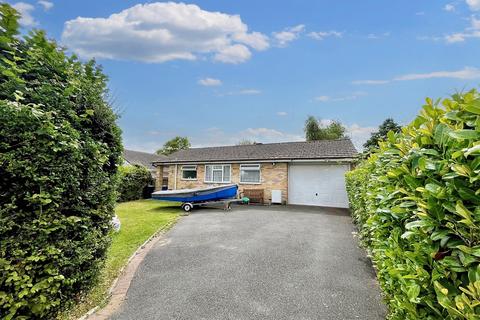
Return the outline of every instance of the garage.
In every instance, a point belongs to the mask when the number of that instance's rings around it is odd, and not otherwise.
[[[348,199],[345,186],[345,174],[350,168],[350,164],[337,164],[301,163],[289,165],[288,180],[288,204],[319,206],[331,207],[348,208]]]

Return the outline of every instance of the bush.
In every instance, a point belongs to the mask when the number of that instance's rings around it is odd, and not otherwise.
[[[37,31],[22,39],[16,37],[18,14],[6,4],[0,4],[0,45],[2,49],[0,63],[0,314],[5,319],[19,318],[52,319],[61,308],[66,307],[93,284],[104,259],[109,242],[110,223],[116,199],[115,186],[117,167],[121,160],[120,130],[115,123],[116,117],[105,100],[106,78],[93,61],[84,64],[68,56],[41,32]]]
[[[143,198],[144,193],[145,189],[150,184],[154,182],[149,171],[145,167],[137,165],[124,165],[126,166],[121,166],[119,171],[120,175],[118,191],[119,195],[119,201],[121,202],[135,200]]]
[[[377,275],[389,306],[391,319],[479,319],[480,311],[480,107],[480,95],[476,90],[463,94],[455,94],[450,99],[434,102],[429,99],[417,118],[397,135],[390,131],[387,141],[380,143],[380,147],[353,171],[347,174],[347,186],[354,220],[359,227],[363,244],[368,248],[377,270]]]

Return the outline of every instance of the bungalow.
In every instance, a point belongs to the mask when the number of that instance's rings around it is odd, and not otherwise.
[[[168,157],[157,160],[153,164],[157,169],[157,177],[161,177],[163,172],[168,172],[168,189],[172,190],[235,183],[239,185],[239,191],[247,196],[259,194],[263,203],[274,203],[337,207],[348,207],[348,201],[346,193],[344,173],[349,171],[356,156],[357,152],[350,139],[332,140],[245,145],[201,148],[193,148],[176,152]],[[157,180],[157,190],[162,184]]]
[[[149,153],[137,151],[132,150],[124,149],[122,154],[124,162],[124,165],[137,165],[145,167],[150,173],[155,181],[160,181],[157,176],[157,172],[156,168],[151,164],[154,162],[166,158],[166,156]],[[167,184],[168,174],[166,176],[162,175],[159,177],[162,177],[160,186],[163,186],[163,190],[167,188]]]

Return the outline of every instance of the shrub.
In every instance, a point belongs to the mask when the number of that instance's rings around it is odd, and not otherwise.
[[[37,31],[23,38],[16,38],[18,14],[6,4],[0,4],[0,45],[2,49],[0,63],[0,316],[6,319],[19,318],[52,319],[60,309],[65,307],[93,284],[104,259],[109,242],[110,223],[116,198],[115,181],[117,166],[121,158],[120,130],[115,123],[116,117],[106,101],[106,78],[93,61],[84,64],[68,56],[41,32]]]
[[[154,182],[149,171],[145,167],[137,165],[125,165],[120,167],[119,173],[120,173],[118,190],[120,202],[135,200],[143,198],[145,188],[150,184]]]
[[[455,94],[449,99],[434,102],[429,98],[416,119],[399,133],[389,132],[387,141],[380,143],[380,147],[354,170],[347,174],[347,187],[354,220],[359,227],[363,244],[368,248],[377,270],[378,278],[389,306],[391,319],[479,319],[480,311],[480,106],[480,95],[476,90],[463,94]]]

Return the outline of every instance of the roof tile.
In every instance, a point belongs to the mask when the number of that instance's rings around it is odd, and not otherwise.
[[[357,152],[350,139],[345,139],[313,141],[305,142],[294,142],[262,144],[231,146],[199,148],[191,148],[187,150],[180,150],[165,158],[156,161],[157,164],[166,163],[191,162],[237,161],[260,160],[297,160],[332,159],[351,158],[356,156]]]
[[[144,152],[129,150],[125,149],[123,152],[123,157],[125,161],[132,165],[139,165],[144,166],[148,169],[155,169],[152,165],[153,162],[158,161],[164,160],[168,157],[162,155],[158,155]]]

